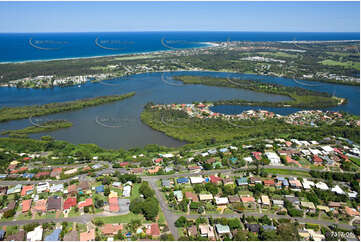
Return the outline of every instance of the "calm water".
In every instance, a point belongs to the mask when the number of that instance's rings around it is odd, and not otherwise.
[[[135,96],[125,100],[96,107],[92,107],[77,111],[56,114],[34,118],[35,121],[57,119],[66,119],[74,123],[72,128],[32,135],[30,136],[36,138],[49,134],[57,139],[69,141],[73,143],[95,143],[106,148],[127,148],[143,146],[147,144],[157,144],[169,146],[179,146],[185,143],[176,140],[152,129],[142,123],[139,118],[145,104],[151,101],[155,103],[190,103],[194,101],[232,99],[241,99],[253,101],[269,101],[274,102],[290,100],[288,97],[254,92],[246,90],[195,85],[176,86],[168,84],[176,81],[161,81],[171,79],[172,75],[186,74],[225,77],[229,76],[283,84],[291,86],[301,86],[290,79],[252,75],[207,72],[174,72],[170,73],[152,73],[135,75],[125,78],[119,78],[101,83],[87,83],[80,88],[76,86],[63,88],[43,89],[30,89],[0,88],[0,106],[13,106],[35,104],[42,104],[52,102],[60,102],[105,95],[120,94],[135,91]],[[330,109],[331,110],[342,110],[359,115],[360,105],[360,92],[359,87],[320,83],[319,87],[305,87],[313,90],[326,91],[341,97],[346,97],[350,100],[348,104]],[[30,124],[28,119],[0,123],[0,130],[24,128]],[[114,128],[105,127],[98,124],[96,120],[103,121]]]
[[[177,48],[190,48],[206,46],[203,42],[228,41],[281,41],[304,40],[360,40],[360,33],[318,33],[254,32],[118,32],[116,33],[30,33],[0,34],[0,62],[14,62],[36,60],[43,60],[69,58],[101,56],[120,54],[170,50],[166,47]]]

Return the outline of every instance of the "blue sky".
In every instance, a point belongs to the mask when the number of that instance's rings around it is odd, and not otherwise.
[[[360,2],[354,2],[0,2],[0,32],[86,32],[109,31],[127,31],[192,30],[219,31],[223,30],[230,31],[268,31],[297,32],[360,32]]]

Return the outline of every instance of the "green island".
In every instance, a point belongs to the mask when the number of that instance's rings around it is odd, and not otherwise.
[[[240,88],[258,92],[288,96],[292,99],[291,101],[279,102],[258,102],[242,100],[221,100],[216,102],[215,104],[226,104],[249,105],[258,105],[270,107],[283,107],[316,108],[322,108],[340,105],[346,103],[347,99],[336,97],[324,92],[318,92],[298,87],[290,87],[282,85],[262,82],[251,80],[246,80],[231,78],[221,78],[202,76],[190,76],[186,75],[184,76],[175,76],[174,79],[182,82],[185,84],[198,84],[223,87]]]
[[[57,113],[77,110],[88,107],[119,101],[124,99],[129,98],[135,95],[135,92],[132,92],[120,95],[103,96],[92,98],[82,99],[68,102],[50,103],[42,105],[35,105],[16,107],[4,107],[0,109],[0,122],[4,122],[12,120],[28,118],[32,117],[45,115]]]
[[[152,128],[174,138],[193,143],[199,143],[197,142],[212,144],[218,142],[230,142],[238,140],[245,140],[259,138],[280,138],[313,139],[319,139],[324,136],[333,135],[337,137],[345,137],[355,142],[359,142],[359,127],[352,127],[339,124],[335,124],[331,125],[326,123],[320,123],[317,128],[304,125],[294,125],[286,123],[279,119],[269,119],[261,120],[257,119],[241,120],[207,119],[202,119],[188,116],[185,112],[176,110],[164,110],[151,108],[153,104],[149,103],[145,107],[141,115],[142,122],[148,125]]]
[[[32,133],[36,133],[49,131],[53,131],[58,129],[67,128],[72,126],[72,123],[66,120],[53,120],[49,121],[43,122],[38,125],[29,126],[22,129],[10,130],[3,131],[1,134],[4,135],[15,136],[24,135]]]

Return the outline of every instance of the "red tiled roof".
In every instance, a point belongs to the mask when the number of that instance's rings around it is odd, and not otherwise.
[[[30,210],[31,205],[32,201],[32,199],[27,199],[29,200],[23,200],[22,203],[22,212],[26,212]]]
[[[77,202],[77,201],[76,197],[69,197],[71,198],[67,198],[64,202],[63,207],[63,209],[70,209],[72,207],[76,206]]]
[[[211,174],[210,179],[212,183],[216,183],[216,184],[222,181],[222,178],[221,178],[217,176],[212,175]]]
[[[191,199],[193,202],[197,202],[199,201],[198,197],[195,193],[187,191],[185,192],[185,196],[187,199]]]
[[[265,185],[268,186],[266,185],[270,186],[275,184],[274,180],[264,180],[263,183],[264,181],[264,185]]]
[[[241,197],[242,204],[243,203],[255,202],[255,201],[254,197]]]
[[[78,207],[81,208],[93,205],[93,203],[92,198],[87,198],[86,200],[78,203]]]
[[[33,190],[33,185],[25,185],[24,187],[23,185],[21,192],[21,196],[23,196],[27,195],[27,192]]]
[[[255,158],[255,159],[259,160],[263,159],[261,157],[262,153],[260,152],[252,152],[252,154]]]
[[[163,161],[163,158],[158,158],[154,160],[155,163],[159,163]]]
[[[67,188],[68,193],[77,192],[77,185],[75,184],[71,184],[73,185],[69,185]]]
[[[47,201],[43,199],[44,200],[40,200],[36,201],[34,208],[33,206],[34,210],[39,211],[45,212],[46,210],[46,205]]]
[[[123,162],[119,163],[119,165],[120,167],[124,167],[130,164],[129,163],[129,162]]]
[[[345,206],[345,213],[346,211],[347,215],[352,216],[359,216],[360,214],[356,209],[348,207],[349,206]]]
[[[53,177],[59,176],[62,172],[62,168],[60,167],[56,168],[54,168],[51,173],[50,176]]]
[[[318,156],[316,155],[313,156],[313,161],[317,163],[322,163],[323,160]]]
[[[105,235],[113,235],[117,234],[119,230],[123,230],[123,225],[121,224],[117,225],[119,224],[105,224],[105,225],[101,227],[101,232]]]
[[[80,233],[80,241],[90,241],[95,240],[95,229],[91,229],[91,230],[86,232]]]
[[[35,178],[39,178],[43,176],[47,176],[51,174],[50,173],[49,171],[44,171],[42,172],[38,172],[35,176]]]
[[[146,233],[148,235],[156,236],[160,236],[160,231],[159,227],[157,223],[154,223],[152,224],[147,228]]]
[[[112,212],[117,212],[119,211],[119,207],[118,198],[116,197],[112,197],[110,198],[109,199],[109,210]]]

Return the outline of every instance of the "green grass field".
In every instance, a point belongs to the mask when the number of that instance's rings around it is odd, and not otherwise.
[[[320,63],[324,65],[333,66],[338,66],[351,69],[355,69],[359,71],[360,71],[360,63],[352,62],[353,61],[341,62],[328,59],[321,61]]]
[[[268,173],[276,174],[287,175],[291,175],[305,177],[311,177],[311,175],[307,172],[303,171],[291,170],[282,169],[270,168],[265,168],[267,169],[263,169]]]
[[[257,52],[257,54],[268,56],[277,57],[292,58],[297,58],[297,55],[295,54],[290,54],[283,52]]]

